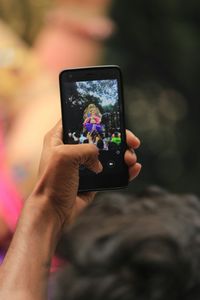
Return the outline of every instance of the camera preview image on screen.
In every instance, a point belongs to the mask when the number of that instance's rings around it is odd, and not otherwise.
[[[67,112],[68,126],[67,139],[70,144],[93,143],[101,150],[111,150],[115,152],[120,151],[121,139],[120,117],[118,83],[116,79],[108,79],[104,80],[96,80],[72,82],[67,82],[65,88],[66,101],[65,102]]]

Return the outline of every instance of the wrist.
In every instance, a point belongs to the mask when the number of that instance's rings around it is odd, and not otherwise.
[[[44,227],[45,229],[48,225],[48,228],[52,227],[52,232],[53,232],[55,236],[57,236],[61,233],[63,225],[60,218],[59,217],[52,204],[52,202],[48,196],[44,193],[40,193],[36,190],[35,190],[26,201],[24,207],[22,214],[29,216],[31,218],[30,222],[36,223],[36,228],[39,227],[39,230]]]
[[[47,175],[43,175],[40,179],[35,187],[34,191],[28,199],[29,205],[39,208],[42,214],[44,214],[48,222],[48,218],[53,220],[55,219],[58,224],[59,231],[62,231],[63,227],[71,223],[73,218],[74,203],[76,198],[76,192],[71,192],[69,187],[69,191],[65,191],[59,190],[59,188],[54,186],[55,184],[51,182],[51,180],[48,181]]]
[[[36,295],[33,299],[46,299],[47,281],[52,258],[54,254],[61,231],[61,226],[59,220],[53,212],[48,203],[48,199],[44,195],[40,195],[33,193],[26,201],[21,214],[15,233],[8,251],[1,267],[0,278],[1,282],[1,292],[7,291],[11,294],[17,291],[21,291],[28,295]]]

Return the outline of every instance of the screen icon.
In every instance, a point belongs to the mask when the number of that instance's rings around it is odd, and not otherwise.
[[[111,168],[115,167],[115,162],[111,160],[110,159],[107,163],[108,167]]]

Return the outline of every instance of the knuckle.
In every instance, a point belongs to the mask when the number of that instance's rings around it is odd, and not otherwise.
[[[88,145],[79,145],[77,148],[77,145],[65,145],[54,147],[51,150],[51,158],[54,163],[58,165],[65,164],[66,166],[66,163],[70,165],[70,164],[76,166],[82,163],[87,163],[96,161],[98,158],[99,153],[98,148],[94,145],[90,144],[92,145],[86,144]]]
[[[53,152],[53,158],[56,163],[60,165],[74,165],[74,166],[78,164],[79,160],[79,154],[74,147],[75,146],[65,145],[61,145],[63,146],[54,147]]]
[[[64,161],[64,156],[63,149],[60,147],[54,147],[52,151],[52,158],[55,162],[59,163]]]

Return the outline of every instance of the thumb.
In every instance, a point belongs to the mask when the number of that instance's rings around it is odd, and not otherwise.
[[[80,153],[81,159],[80,164],[84,165],[86,167],[97,174],[103,171],[103,167],[101,163],[98,158],[99,154],[99,150],[98,149],[95,145],[88,144],[82,145],[84,144],[80,145],[79,144],[80,149]]]
[[[89,161],[84,164],[88,169],[96,173],[97,174],[101,172],[102,172],[103,168],[102,164],[101,163],[98,159],[96,160],[90,159]]]

